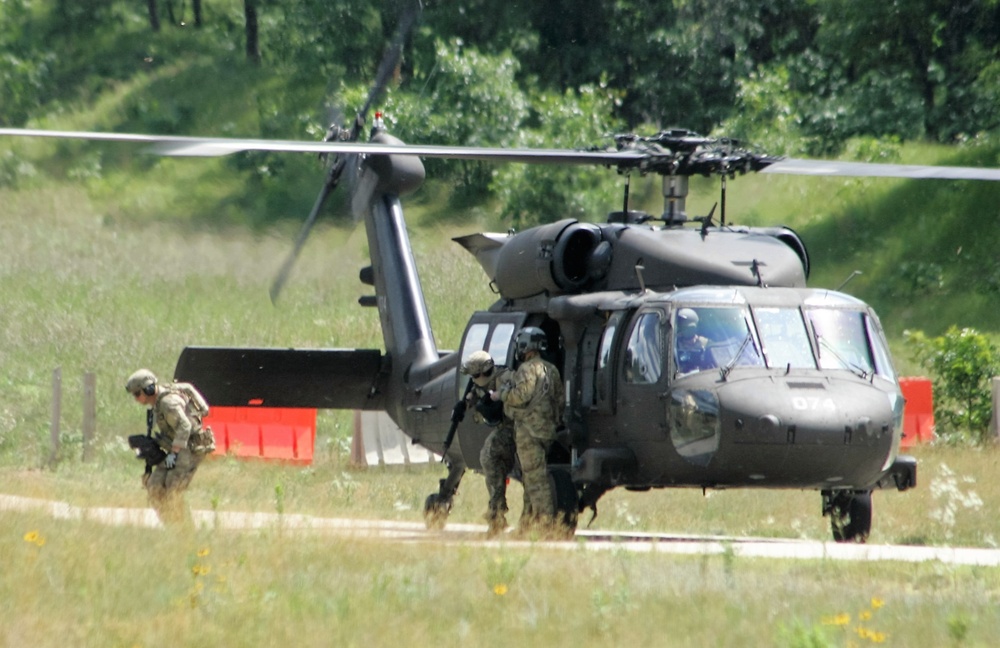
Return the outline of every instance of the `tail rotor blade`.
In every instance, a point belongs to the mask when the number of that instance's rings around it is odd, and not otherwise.
[[[338,162],[331,171],[327,181],[319,193],[310,213],[300,229],[289,255],[285,260],[269,291],[272,304],[276,304],[284,285],[290,276],[292,268],[306,242],[310,233],[327,198],[337,186],[343,163]]]
[[[324,141],[342,141],[355,142],[359,139],[369,111],[386,87],[401,58],[405,39],[412,29],[422,8],[421,0],[414,0],[401,19],[389,50],[381,61],[373,84],[362,108],[358,113],[349,131],[332,125]],[[325,183],[318,196],[310,213],[299,232],[289,255],[285,260],[269,291],[272,303],[276,304],[279,296],[327,198],[338,185],[341,177],[350,160],[357,159],[355,155],[340,154],[335,159],[330,169]],[[355,165],[351,163],[351,173]]]
[[[357,139],[369,111],[388,83],[390,76],[395,70],[400,61],[405,40],[416,22],[421,6],[420,0],[412,2],[401,19],[389,50],[383,58],[376,73],[376,77],[364,105],[358,114],[358,118],[355,123],[352,141]]]

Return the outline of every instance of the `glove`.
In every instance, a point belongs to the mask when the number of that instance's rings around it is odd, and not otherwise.
[[[172,469],[175,467],[176,463],[177,454],[174,452],[170,452],[164,460],[164,464],[167,469]]]
[[[503,402],[493,400],[489,394],[485,394],[476,405],[476,410],[483,418],[487,425],[494,427],[500,424],[503,420]]]

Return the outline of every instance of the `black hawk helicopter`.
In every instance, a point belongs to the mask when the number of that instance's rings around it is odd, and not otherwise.
[[[412,16],[402,26],[363,107],[350,128],[331,127],[323,142],[166,136],[2,128],[0,136],[52,137],[147,144],[164,156],[214,156],[246,151],[308,152],[333,157],[324,186],[270,292],[275,300],[324,203],[346,172],[353,180],[352,211],[365,225],[372,262],[358,276],[375,294],[359,297],[359,305],[378,309],[385,349],[303,349],[187,347],[178,360],[174,378],[195,384],[212,405],[382,410],[415,442],[443,456],[449,472],[424,504],[428,526],[443,526],[465,470],[479,468],[479,452],[490,429],[452,415],[466,388],[460,365],[473,351],[486,350],[498,364],[515,365],[514,337],[522,327],[540,327],[565,382],[567,400],[563,432],[548,457],[558,518],[568,531],[576,528],[578,514],[614,487],[641,490],[676,487],[802,489],[818,490],[836,541],[865,542],[872,524],[871,492],[887,487],[903,491],[916,486],[916,460],[899,452],[904,402],[881,325],[870,305],[836,290],[805,287],[811,263],[803,240],[787,227],[743,227],[725,223],[725,180],[751,172],[792,174],[1000,180],[1000,170],[836,162],[772,157],[745,149],[732,140],[707,138],[679,129],[648,136],[618,135],[609,147],[583,150],[408,145],[389,135],[377,114],[368,142],[359,142],[369,112],[393,69]],[[597,224],[565,219],[514,233],[478,233],[454,239],[476,258],[499,299],[472,313],[456,351],[437,350],[403,216],[401,198],[418,189],[424,179],[423,157],[534,164],[601,165],[623,174],[660,175],[665,206],[660,216],[629,210],[627,183],[623,208]],[[689,219],[684,211],[690,176],[718,176],[722,183],[721,214]]]

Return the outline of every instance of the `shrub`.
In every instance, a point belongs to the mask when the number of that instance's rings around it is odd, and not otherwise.
[[[948,426],[943,435],[980,443],[986,441],[992,410],[990,383],[992,377],[1000,374],[1000,349],[984,335],[973,329],[951,326],[943,336],[929,338],[921,331],[904,331],[904,337],[912,349],[913,357],[932,374],[935,399],[935,418],[939,425],[943,422]]]

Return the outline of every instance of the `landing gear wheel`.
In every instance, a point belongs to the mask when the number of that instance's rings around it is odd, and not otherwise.
[[[568,471],[561,469],[554,469],[549,472],[555,500],[555,524],[557,534],[570,539],[574,536],[578,521],[579,509],[579,500],[576,487],[572,480]]]
[[[452,505],[452,500],[442,498],[439,493],[432,493],[426,498],[423,512],[426,528],[430,530],[441,530],[445,527]]]
[[[846,491],[831,494],[829,504],[829,512],[831,519],[831,527],[834,539],[837,543],[865,543],[870,533],[872,520],[872,501],[870,492],[850,492]]]

